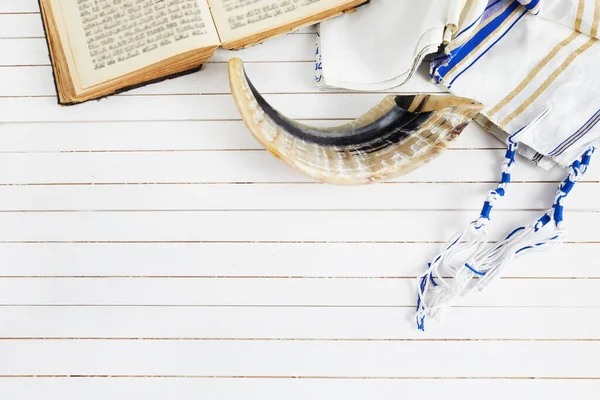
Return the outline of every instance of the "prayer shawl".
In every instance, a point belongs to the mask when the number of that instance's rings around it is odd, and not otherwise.
[[[489,194],[478,219],[467,226],[464,231],[452,237],[419,280],[417,314],[417,326],[423,330],[426,316],[436,316],[457,297],[485,287],[500,276],[506,266],[517,256],[534,250],[551,248],[561,243],[564,237],[563,220],[563,202],[575,184],[585,172],[593,152],[593,146],[600,138],[600,4],[599,0],[450,0],[444,10],[447,14],[441,45],[444,50],[430,62],[431,78],[439,85],[456,95],[477,100],[486,106],[477,120],[486,130],[507,143],[508,147],[502,167],[498,186]],[[558,165],[567,170],[567,177],[558,189],[551,208],[538,219],[509,233],[503,241],[487,247],[486,230],[494,204],[505,195],[517,151],[544,169]],[[322,76],[335,81],[327,67],[324,62]],[[401,25],[411,17],[405,14],[398,17],[397,24]],[[364,32],[367,28],[354,25],[353,29]],[[331,31],[325,29],[321,40],[328,43],[324,36]],[[410,0],[394,0],[407,6]],[[418,57],[413,57],[414,64],[422,60]],[[372,60],[364,60],[369,66]]]
[[[485,106],[479,121],[494,134],[503,138],[531,125],[536,120],[536,125],[520,138],[522,153],[547,170],[556,163],[566,168],[600,137],[600,130],[594,128],[600,120],[600,47],[597,40],[600,15],[600,0],[525,0],[515,1],[505,0],[485,1],[477,0],[469,2],[487,4],[480,15],[467,17],[461,22],[462,26],[445,50],[447,54],[432,61],[431,73],[436,82],[455,94],[481,101]]]
[[[383,90],[398,86],[410,79],[425,56],[437,51],[444,38],[451,0],[375,0],[351,14],[329,20],[321,24],[318,42],[317,83],[319,87],[339,87],[356,90]]]

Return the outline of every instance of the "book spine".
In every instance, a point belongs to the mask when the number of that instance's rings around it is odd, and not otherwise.
[[[52,67],[52,74],[55,91],[56,95],[57,103],[60,105],[70,105],[73,103],[62,103],[60,100],[60,94],[59,94],[57,78],[51,51],[50,39],[47,30],[46,25],[46,21],[42,5],[42,0],[38,0],[38,6],[40,10],[40,14],[46,45],[48,52],[48,57],[51,63]]]

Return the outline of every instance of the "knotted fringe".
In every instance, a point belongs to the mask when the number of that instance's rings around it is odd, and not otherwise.
[[[507,141],[508,147],[502,167],[502,177],[496,189],[491,192],[484,204],[479,218],[469,224],[463,232],[456,235],[445,245],[442,252],[429,265],[429,269],[419,279],[416,321],[418,329],[424,330],[425,317],[438,317],[444,308],[450,306],[455,298],[466,295],[476,290],[480,291],[499,278],[508,264],[518,255],[531,250],[549,250],[561,244],[565,236],[563,225],[563,201],[586,171],[594,151],[593,147],[586,151],[580,160],[575,161],[570,167],[569,175],[559,186],[552,207],[540,218],[532,224],[515,229],[503,240],[486,249],[487,239],[486,227],[490,220],[490,214],[496,202],[505,195],[506,188],[511,179],[510,172],[515,162],[518,144],[513,134]]]

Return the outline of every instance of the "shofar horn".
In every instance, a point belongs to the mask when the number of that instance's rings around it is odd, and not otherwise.
[[[409,172],[440,155],[482,109],[482,105],[474,100],[442,94],[390,95],[365,114],[352,122],[333,128],[320,128],[304,125],[284,116],[269,105],[251,83],[245,73],[242,60],[236,58],[229,60],[229,77],[232,93],[243,120],[255,138],[270,152],[297,170],[314,179],[339,185],[360,185],[393,178]]]

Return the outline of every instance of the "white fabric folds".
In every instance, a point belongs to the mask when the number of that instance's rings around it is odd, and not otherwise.
[[[523,154],[546,169],[557,163],[565,169],[600,137],[597,124],[600,119],[600,79],[598,75],[600,62],[600,47],[596,38],[600,16],[600,1],[591,2],[593,7],[586,12],[585,0],[555,0],[547,1],[556,7],[545,13],[545,0],[531,0],[528,4],[535,4],[537,16],[517,1],[496,0],[488,2],[480,20],[472,26],[461,27],[461,31],[447,47],[447,55],[432,61],[431,73],[436,82],[453,93],[480,101],[485,105],[479,121],[486,128],[503,139],[528,125],[545,112],[545,117],[521,139]],[[581,21],[592,20],[589,29],[577,21],[577,12],[570,24],[562,17],[562,23],[543,18],[543,14],[554,18],[559,5],[572,6],[576,3],[584,5],[580,8]],[[584,31],[580,32],[568,25]]]
[[[323,22],[320,26],[320,40],[318,53],[322,57],[317,69],[318,74],[317,81],[319,85],[357,90],[383,90],[398,86],[409,79],[426,55],[436,52],[443,40],[450,7],[456,1],[442,0],[375,0],[353,13]]]

